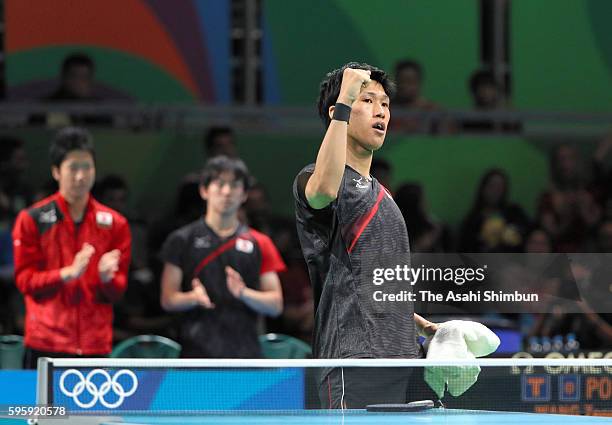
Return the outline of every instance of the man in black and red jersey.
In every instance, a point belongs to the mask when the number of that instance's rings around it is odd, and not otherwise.
[[[277,273],[285,269],[285,264],[269,237],[250,228],[239,221],[238,211],[242,203],[246,200],[250,179],[247,168],[241,160],[219,156],[208,161],[202,174],[199,190],[202,198],[208,202],[205,216],[192,223],[177,230],[168,237],[162,249],[163,268],[161,303],[165,310],[183,312],[179,327],[179,341],[182,346],[181,357],[194,358],[256,358],[261,356],[256,327],[258,314],[277,316],[281,313],[283,303],[280,282]]]
[[[113,303],[121,297],[127,286],[126,276],[130,261],[131,236],[127,220],[119,213],[97,202],[90,194],[95,178],[95,162],[93,138],[87,130],[71,127],[59,131],[51,146],[52,175],[59,185],[58,192],[38,202],[18,215],[13,231],[16,284],[25,297],[26,310],[25,339],[26,350],[24,364],[25,368],[35,368],[39,356],[55,357],[102,356],[110,353],[112,348]]]
[[[315,358],[416,358],[421,356],[416,334],[432,335],[438,326],[414,313],[414,305],[408,302],[378,303],[372,301],[372,286],[367,285],[366,273],[380,258],[405,257],[409,254],[409,242],[405,222],[389,191],[369,175],[373,153],[383,145],[390,118],[389,98],[393,95],[394,85],[383,71],[367,64],[349,63],[341,68],[330,72],[322,82],[318,103],[319,113],[327,129],[314,164],[306,166],[295,179],[294,192],[297,226],[302,250],[308,266],[315,299],[314,354]],[[318,393],[324,408],[361,408],[370,403],[402,403],[407,401],[409,372],[381,367],[374,375],[355,369],[337,368],[323,373]]]

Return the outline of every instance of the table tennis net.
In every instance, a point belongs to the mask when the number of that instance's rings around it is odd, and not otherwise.
[[[297,412],[307,410],[335,408],[362,409],[368,404],[409,402],[419,400],[433,400],[436,408],[493,411],[551,413],[603,416],[612,416],[612,359],[483,359],[472,361],[381,360],[214,360],[170,359],[41,359],[38,368],[37,404],[64,406],[71,415],[170,414],[190,415],[211,412]],[[439,387],[443,382],[442,395]]]

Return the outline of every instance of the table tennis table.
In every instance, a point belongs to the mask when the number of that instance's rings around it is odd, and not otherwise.
[[[529,425],[597,425],[611,422],[611,418],[588,416],[503,412],[456,409],[433,409],[421,412],[389,413],[374,413],[363,410],[307,410],[291,412],[225,412],[200,414],[192,416],[182,415],[134,415],[103,417],[74,417],[63,420],[52,419],[42,420],[38,424],[51,424],[60,425],[64,424],[103,425],[132,424],[147,425],[173,424],[198,425],[244,425],[248,424],[261,425],[368,425],[381,424],[389,425],[418,424],[443,425],[508,425],[512,424]]]
[[[594,383],[611,383],[612,360],[563,360],[534,359],[518,360],[487,359],[477,361],[483,369],[478,383],[461,397],[445,397],[443,406],[415,412],[376,412],[354,409],[322,410],[318,398],[312,403],[308,369],[332,366],[368,367],[375,374],[378,367],[439,367],[450,362],[387,359],[383,361],[364,359],[301,361],[270,360],[102,359],[46,359],[39,363],[38,404],[65,406],[69,416],[63,418],[41,418],[37,423],[58,425],[69,424],[91,425],[120,424],[281,424],[285,425],[416,424],[450,425],[459,424],[581,425],[611,423],[612,411],[609,399],[596,393]],[[564,408],[586,402],[590,404],[595,416],[576,414],[534,413],[538,407]],[[453,368],[462,365],[462,361],[452,361]],[[597,405],[594,401],[594,395],[602,396]]]

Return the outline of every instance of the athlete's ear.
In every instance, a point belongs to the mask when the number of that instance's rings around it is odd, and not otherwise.
[[[329,107],[328,113],[330,120],[333,119],[333,113],[335,109],[335,105],[333,105]]]
[[[59,167],[55,166],[55,165],[51,167],[51,173],[54,180],[59,182],[60,175],[59,168]]]
[[[200,197],[204,200],[207,200],[208,198],[208,192],[207,188],[204,185],[200,185],[199,188]]]

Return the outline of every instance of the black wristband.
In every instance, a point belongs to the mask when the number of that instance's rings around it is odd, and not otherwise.
[[[336,103],[335,106],[333,114],[333,120],[349,122],[349,120],[352,108],[349,106],[345,104],[341,103]]]

